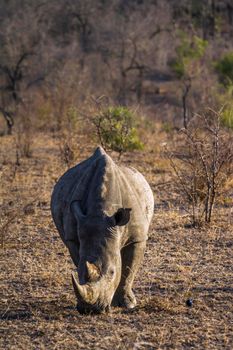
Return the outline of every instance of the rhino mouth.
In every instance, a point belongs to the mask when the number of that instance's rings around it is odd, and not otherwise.
[[[99,314],[106,313],[110,311],[110,306],[108,305],[105,306],[97,303],[95,305],[81,304],[77,304],[76,308],[79,313],[82,314]]]
[[[97,314],[99,313],[108,312],[110,309],[110,304],[105,302],[102,302],[99,297],[100,297],[100,291],[103,287],[103,281],[100,280],[94,283],[80,284],[74,273],[72,271],[72,282],[74,290],[77,300],[77,310],[82,314],[88,314],[93,313]]]

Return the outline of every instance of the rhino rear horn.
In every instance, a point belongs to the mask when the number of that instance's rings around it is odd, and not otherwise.
[[[84,302],[90,304],[94,304],[98,298],[97,291],[96,289],[90,286],[86,285],[80,285],[76,279],[76,278],[73,272],[72,275],[72,282],[75,294],[78,302]]]
[[[98,267],[94,264],[91,263],[87,261],[86,263],[88,278],[88,280],[92,282],[97,281],[100,277],[100,271]]]

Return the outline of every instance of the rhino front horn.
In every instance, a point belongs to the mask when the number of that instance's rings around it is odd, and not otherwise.
[[[100,277],[100,272],[97,266],[96,265],[91,263],[87,261],[86,263],[88,278],[89,281],[92,282],[97,281]]]
[[[87,285],[80,285],[76,279],[74,273],[72,273],[72,282],[75,294],[78,302],[84,302],[90,304],[94,304],[96,301],[98,297],[96,292],[95,289]]]

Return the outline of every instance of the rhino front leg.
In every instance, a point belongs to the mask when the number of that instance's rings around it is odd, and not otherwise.
[[[136,299],[132,290],[133,280],[134,282],[135,275],[143,259],[146,245],[146,242],[139,242],[128,245],[121,250],[122,266],[122,271],[121,280],[113,298],[112,305],[115,306],[120,306],[128,308],[134,308],[136,305]]]

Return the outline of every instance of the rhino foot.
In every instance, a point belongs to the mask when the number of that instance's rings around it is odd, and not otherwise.
[[[114,295],[113,301],[112,302],[112,306],[125,307],[123,308],[131,309],[135,307],[137,302],[133,292],[131,290],[130,292],[119,294]]]

